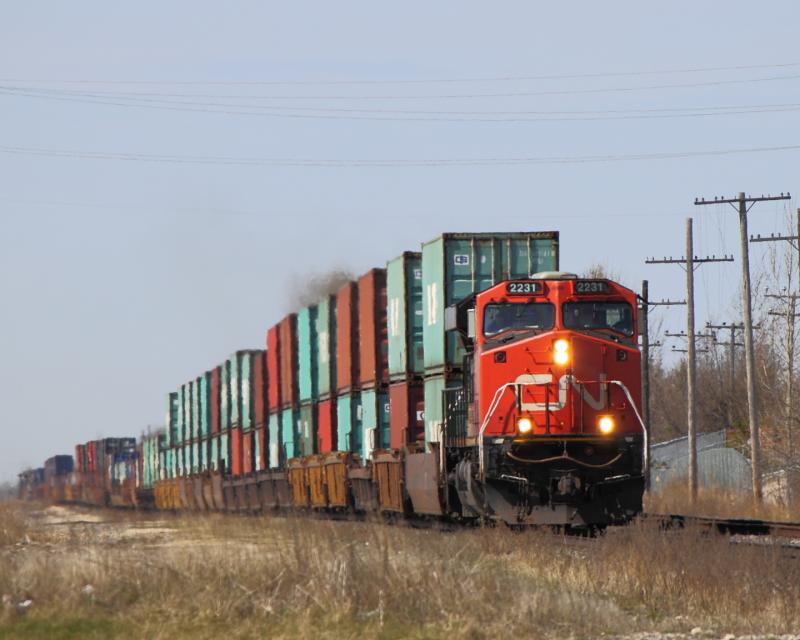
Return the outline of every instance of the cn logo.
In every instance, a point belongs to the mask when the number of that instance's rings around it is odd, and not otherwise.
[[[581,385],[576,382],[574,376],[565,373],[558,381],[558,401],[549,403],[521,403],[521,409],[527,411],[559,410],[565,407],[567,403],[567,392],[570,385],[592,409],[599,411],[605,409],[608,404],[608,388],[605,374],[599,374],[599,394],[597,398],[591,395],[585,385]],[[515,384],[526,384],[545,385],[553,382],[553,376],[549,374],[522,374],[515,380]]]

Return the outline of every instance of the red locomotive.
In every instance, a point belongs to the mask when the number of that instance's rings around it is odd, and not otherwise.
[[[631,290],[605,279],[583,280],[572,274],[554,272],[539,274],[530,280],[502,282],[459,303],[453,310],[454,324],[467,348],[465,387],[444,392],[447,400],[446,449],[463,515],[502,520],[510,524],[600,525],[625,521],[642,510],[645,432],[638,410],[640,403],[640,356],[637,345],[636,296]]]

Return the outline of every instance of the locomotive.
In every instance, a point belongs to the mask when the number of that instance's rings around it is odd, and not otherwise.
[[[567,272],[542,273],[529,280],[502,282],[457,304],[451,311],[451,327],[459,333],[466,347],[464,387],[447,390],[446,449],[449,471],[464,515],[500,520],[509,524],[596,525],[624,522],[641,511],[644,486],[646,431],[638,410],[641,402],[640,361],[636,331],[637,295],[625,287],[606,279],[585,280]]]

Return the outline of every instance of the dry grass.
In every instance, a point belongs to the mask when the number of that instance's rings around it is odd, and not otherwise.
[[[51,525],[66,518],[61,511],[49,519],[28,515],[24,525],[31,543],[6,538],[0,548],[0,584],[6,603],[0,618],[0,637],[125,638],[377,637],[394,638],[572,637],[585,638],[643,630],[686,631],[696,626],[719,631],[780,633],[800,628],[800,560],[789,561],[775,548],[731,546],[727,540],[690,531],[666,535],[644,525],[613,531],[600,540],[564,540],[546,532],[511,533],[503,529],[463,530],[451,533],[397,526],[291,518],[250,518],[218,515],[173,517],[146,516],[127,523],[115,515],[112,520],[91,524],[79,513],[73,525]],[[31,599],[27,609],[18,604]]]
[[[687,485],[683,483],[673,483],[656,493],[645,496],[645,511],[652,513],[665,513],[727,518],[753,518],[780,521],[800,521],[800,504],[788,505],[765,502],[761,505],[756,504],[749,493],[726,490],[719,488],[700,488],[694,504],[690,503]]]

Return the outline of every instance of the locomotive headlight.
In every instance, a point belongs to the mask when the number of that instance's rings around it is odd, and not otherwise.
[[[518,431],[522,434],[528,433],[532,430],[533,426],[532,421],[528,418],[520,418],[517,422]]]
[[[615,424],[613,418],[609,416],[601,416],[598,421],[598,426],[601,432],[605,434],[609,434],[614,430]]]
[[[564,339],[557,339],[554,344],[554,359],[557,364],[563,365],[569,363],[569,343]]]

